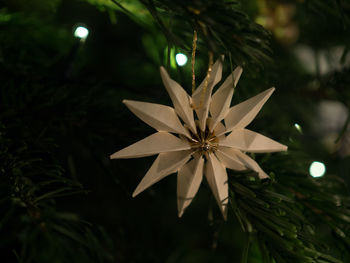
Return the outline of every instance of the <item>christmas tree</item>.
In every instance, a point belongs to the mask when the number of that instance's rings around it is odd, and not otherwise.
[[[350,194],[348,187],[350,172],[350,54],[350,2],[346,0],[263,0],[235,1],[215,0],[62,0],[46,1],[3,0],[0,9],[0,238],[1,262],[41,263],[46,262],[150,262],[345,263],[350,262]],[[143,139],[137,148],[125,148]],[[109,158],[146,157],[132,159],[114,160]]]

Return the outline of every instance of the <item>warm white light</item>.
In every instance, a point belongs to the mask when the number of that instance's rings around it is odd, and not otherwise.
[[[81,39],[86,39],[89,33],[89,31],[86,27],[80,26],[79,26],[75,29],[74,34],[74,36]]]
[[[188,60],[186,55],[182,53],[178,53],[177,55],[176,53],[175,60],[176,58],[176,62],[179,66],[183,66],[187,63],[187,59]]]
[[[313,177],[321,177],[325,174],[326,170],[326,169],[325,165],[321,162],[320,162],[315,161],[311,163],[309,170],[310,175]]]
[[[295,123],[294,126],[300,133],[302,133],[302,129],[300,125],[297,123]]]

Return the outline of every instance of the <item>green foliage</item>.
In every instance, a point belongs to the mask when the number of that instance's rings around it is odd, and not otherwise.
[[[82,1],[86,1],[95,6],[100,10],[103,11],[109,11],[114,10],[123,12],[127,14],[136,22],[146,26],[151,26],[153,23],[151,15],[149,13],[139,1],[127,0],[118,1],[116,0],[84,0]]]
[[[0,62],[4,68],[9,68],[14,67],[22,72],[31,71],[33,67],[37,67],[44,68],[49,66],[59,59],[62,54],[65,54],[72,42],[70,35],[72,33],[65,29],[55,26],[50,23],[50,18],[45,18],[39,19],[36,15],[18,12],[10,12],[6,9],[0,9],[0,25],[2,29],[0,32],[0,37],[3,41],[0,50]],[[10,34],[7,32],[13,32]]]
[[[240,9],[237,2],[213,1],[142,1],[147,8],[158,23],[161,29],[167,37],[170,42],[189,51],[191,50],[191,40],[194,29],[198,32],[201,39],[200,46],[204,49],[212,51],[217,55],[224,54],[229,55],[234,63],[240,65],[251,62],[259,64],[269,57],[265,54],[270,51],[268,45],[269,34],[265,29],[250,20]]]
[[[104,246],[103,248],[95,232],[89,224],[85,223],[74,213],[61,212],[56,209],[55,200],[59,197],[68,196],[83,192],[82,186],[77,182],[66,177],[63,169],[53,161],[52,151],[53,147],[52,140],[45,138],[45,134],[41,134],[33,142],[23,134],[24,138],[16,131],[20,126],[13,127],[9,130],[2,126],[0,137],[1,150],[0,157],[1,166],[0,177],[1,190],[0,194],[2,217],[0,223],[0,231],[2,238],[1,246],[12,250],[17,257],[19,262],[46,262],[54,258],[54,262],[68,262],[74,258],[82,262],[104,262],[109,256]],[[14,249],[13,244],[17,244]]]
[[[344,254],[345,250],[349,249],[350,240],[348,236],[350,214],[347,191],[342,180],[338,178],[319,179],[312,179],[303,172],[305,169],[284,169],[277,164],[288,163],[288,159],[293,158],[293,153],[282,156],[277,156],[269,161],[270,170],[275,171],[279,176],[270,175],[276,180],[261,183],[249,174],[235,176],[230,180],[231,192],[231,202],[233,211],[245,232],[254,234],[258,241],[265,262],[289,262],[346,262],[349,256]],[[332,240],[335,236],[338,241],[338,248],[331,248],[323,240]],[[328,227],[327,236],[321,237],[318,232],[320,227]],[[343,261],[335,258],[340,256]],[[337,192],[336,196],[330,193]]]
[[[217,55],[225,54],[232,59],[234,64],[239,65],[249,63],[253,63],[261,65],[264,61],[268,60],[270,51],[269,46],[269,33],[262,27],[249,19],[247,15],[241,11],[238,1],[170,1],[166,0],[156,1],[141,0],[142,5],[137,1],[124,1],[88,0],[89,2],[98,6],[113,8],[113,6],[130,16],[137,19],[146,25],[150,26],[152,22],[150,14],[156,22],[166,37],[170,46],[174,45],[180,47],[190,53],[193,34],[194,29],[198,32],[200,40],[199,45],[202,51],[208,50],[213,52]]]
[[[61,4],[61,0],[52,0],[48,1],[34,0],[30,0],[30,4],[28,4],[28,1],[24,0],[3,0],[4,6],[6,6],[12,9],[17,10],[22,10],[28,13],[38,13],[45,16],[54,13],[57,9],[57,7]]]
[[[57,136],[65,132],[61,125],[69,121],[73,122],[81,116],[81,112],[63,112],[52,119],[52,113],[67,102],[67,88],[56,82],[56,88],[47,89],[47,78],[50,74],[48,69],[57,70],[58,75],[64,75],[64,71],[57,62],[73,42],[66,30],[47,24],[42,20],[32,15],[27,15],[20,12],[12,13],[2,8],[0,15],[1,26],[4,30],[0,33],[3,41],[1,48],[1,67],[0,74],[3,80],[0,90],[0,208],[2,216],[0,220],[0,231],[2,238],[0,245],[4,258],[8,257],[9,262],[14,262],[15,256],[18,262],[69,262],[73,261],[86,262],[105,262],[111,260],[112,256],[108,250],[111,245],[103,229],[98,230],[90,224],[84,221],[75,213],[63,211],[57,207],[57,201],[63,198],[68,198],[74,195],[85,195],[88,193],[79,182],[73,178],[69,178],[66,171],[57,158]],[[83,105],[80,100],[79,106]]]

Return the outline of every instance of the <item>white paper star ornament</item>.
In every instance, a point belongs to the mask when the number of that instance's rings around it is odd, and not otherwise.
[[[155,183],[172,173],[177,173],[177,194],[178,214],[180,218],[197,193],[204,176],[205,176],[224,218],[227,216],[228,192],[228,177],[226,169],[241,171],[250,169],[256,172],[261,179],[269,177],[252,158],[244,152],[253,152],[257,153],[286,151],[288,147],[269,138],[245,128],[255,117],[273,92],[274,88],[269,89],[241,103],[230,108],[230,105],[234,90],[242,72],[242,67],[237,67],[212,96],[212,91],[215,85],[221,80],[222,68],[221,60],[218,60],[214,65],[209,79],[205,81],[197,88],[192,97],[175,81],[171,79],[165,69],[161,67],[160,71],[163,82],[173,102],[174,108],[168,106],[150,103],[126,100],[123,101],[130,110],[143,121],[157,130],[157,132],[111,155],[111,159],[136,158],[159,154],[153,164],[139,184],[133,194],[134,197]],[[195,119],[194,110],[199,119]]]

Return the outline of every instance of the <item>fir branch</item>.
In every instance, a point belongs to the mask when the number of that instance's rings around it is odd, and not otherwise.
[[[323,250],[323,244],[317,241],[315,234],[309,226],[314,225],[313,221],[301,215],[304,207],[308,208],[312,211],[316,211],[316,216],[320,216],[318,211],[322,211],[322,219],[325,220],[333,231],[337,231],[342,235],[340,231],[348,221],[347,215],[350,211],[344,203],[341,214],[336,212],[338,209],[335,203],[330,203],[333,195],[324,195],[324,188],[317,186],[312,187],[309,183],[307,193],[310,194],[311,187],[315,197],[316,192],[323,194],[319,196],[320,200],[318,202],[306,199],[301,201],[298,198],[294,201],[289,197],[284,194],[276,192],[276,183],[262,183],[258,180],[247,179],[247,175],[236,176],[230,180],[231,190],[231,203],[235,204],[234,209],[235,215],[241,223],[242,229],[246,231],[245,225],[252,225],[256,236],[259,237],[261,249],[267,250],[261,253],[269,255],[278,262],[316,262],[321,259],[325,262],[342,262],[325,252],[319,253]],[[292,188],[305,193],[298,183],[298,187],[295,186]],[[327,211],[325,209],[325,201],[329,204]],[[334,220],[329,221],[333,216]],[[305,183],[310,180],[305,179]],[[332,188],[331,192],[336,191]],[[344,241],[349,242],[346,238]],[[343,233],[343,237],[347,236]]]

